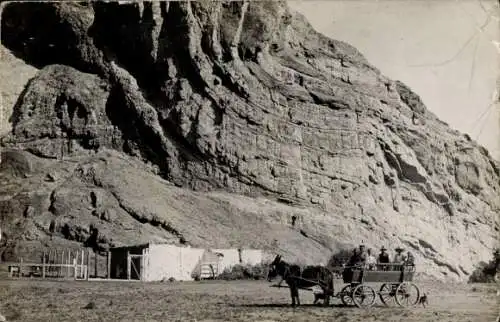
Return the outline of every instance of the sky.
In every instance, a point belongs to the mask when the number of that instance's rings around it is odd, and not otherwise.
[[[498,1],[486,0],[328,0],[321,1],[311,0],[295,1],[288,1],[290,7],[304,14],[316,30],[329,37],[347,42],[355,47],[376,67],[385,75],[395,80],[399,80],[410,86],[422,99],[427,108],[452,127],[470,136],[488,149],[493,157],[500,161],[500,103],[494,103],[495,96],[498,102],[499,58],[499,16]]]

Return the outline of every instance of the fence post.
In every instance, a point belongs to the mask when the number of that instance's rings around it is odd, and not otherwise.
[[[111,273],[110,275],[111,271],[111,252],[109,251],[107,251],[107,278],[110,279]]]
[[[71,269],[69,265],[71,265],[71,249],[68,249],[68,259],[67,264],[68,266],[66,267],[67,273],[67,277],[69,278],[71,277],[70,273]]]
[[[43,251],[42,264],[42,278],[45,278],[45,269],[46,255],[45,251]]]
[[[90,251],[91,250],[87,249],[86,254],[87,261],[86,262],[86,275],[87,281],[90,277]]]
[[[78,279],[77,278],[77,268],[78,268],[77,264],[77,260],[78,250],[77,253],[74,259],[73,260],[73,264],[74,276],[74,280]]]
[[[22,277],[23,265],[23,258],[20,258],[20,263],[19,272],[19,276],[17,277],[21,278]]]
[[[131,278],[131,260],[129,251],[127,251],[127,279],[130,280]]]
[[[63,264],[64,266],[65,262],[64,249],[62,249],[61,256],[61,264]],[[61,276],[62,277],[66,277],[65,274],[65,267],[63,266],[62,265],[60,269],[61,273],[60,272]]]
[[[89,272],[90,258],[90,252],[87,248],[87,257],[86,255],[87,259],[87,260],[85,268],[86,280],[89,280],[90,276]]]
[[[60,275],[60,267],[58,266],[54,266],[53,270],[54,270],[56,277],[58,278],[62,277]],[[54,264],[59,264],[58,261],[58,251],[59,250],[55,249],[54,254],[54,258],[53,260]]]

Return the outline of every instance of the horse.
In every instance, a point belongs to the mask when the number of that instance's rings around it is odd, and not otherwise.
[[[313,286],[319,286],[322,288],[324,295],[324,304],[325,306],[329,305],[330,297],[334,295],[334,277],[332,272],[323,266],[306,266],[302,271],[300,266],[294,264],[290,264],[282,260],[280,255],[277,255],[270,265],[267,279],[270,283],[277,275],[281,276],[281,280],[278,284],[279,288],[284,280],[288,286],[289,286],[292,300],[292,307],[300,306],[300,301],[298,289],[301,288],[309,288]]]

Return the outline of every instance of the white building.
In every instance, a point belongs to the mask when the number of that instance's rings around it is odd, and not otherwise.
[[[146,281],[157,281],[166,280],[170,278],[177,280],[193,280],[197,278],[209,278],[217,275],[237,264],[246,265],[256,265],[262,263],[263,259],[263,251],[254,249],[204,249],[188,247],[184,247],[168,244],[149,243],[140,245],[110,248],[110,253],[111,257],[110,264],[110,277],[117,279],[132,279]]]

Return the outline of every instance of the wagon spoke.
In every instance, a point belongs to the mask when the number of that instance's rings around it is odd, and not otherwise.
[[[387,306],[389,306],[394,303],[394,294],[395,294],[393,285],[388,283],[384,283],[381,287],[379,291],[379,296],[381,301]]]
[[[417,303],[420,296],[420,292],[418,288],[414,283],[408,282],[402,282],[397,288],[395,298],[396,296],[396,302],[401,306],[406,307],[415,306]]]
[[[347,285],[341,290],[339,295],[342,302],[345,306],[349,306],[353,305],[352,296],[351,298],[352,289],[350,285]]]
[[[357,306],[361,308],[366,308],[370,307],[375,303],[376,297],[376,293],[374,289],[372,287],[365,285],[359,284],[361,285],[356,286],[356,287],[352,293],[352,299],[353,301],[356,305]]]

